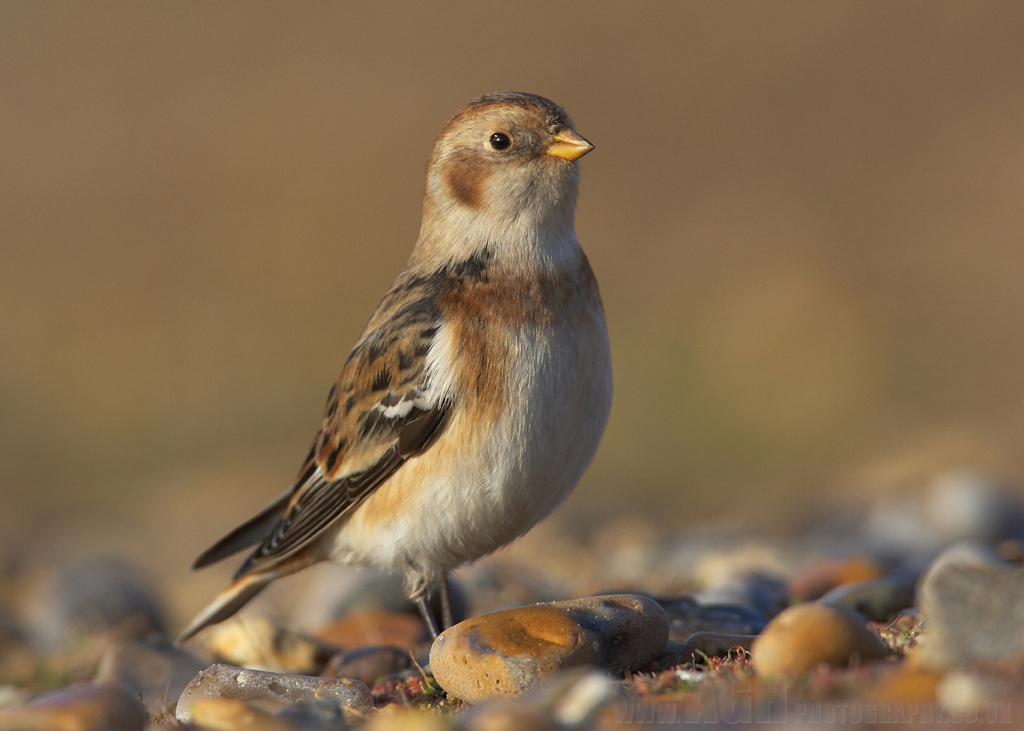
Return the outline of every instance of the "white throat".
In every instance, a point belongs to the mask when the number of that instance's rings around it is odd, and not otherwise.
[[[580,260],[581,250],[574,229],[574,212],[540,221],[527,210],[517,216],[497,215],[490,210],[475,210],[454,203],[433,211],[434,215],[425,217],[416,249],[417,258],[422,259],[424,264],[437,265],[443,260],[455,260],[466,259],[486,249],[493,265],[515,271],[557,271]]]

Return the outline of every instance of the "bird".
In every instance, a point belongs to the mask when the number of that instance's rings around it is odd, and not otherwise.
[[[255,546],[229,584],[178,636],[179,643],[234,614],[272,581],[324,561],[401,573],[405,595],[415,602],[432,637],[440,630],[427,598],[439,591],[443,629],[453,624],[447,574],[518,539],[566,499],[594,457],[611,411],[613,383],[608,331],[596,277],[574,231],[580,158],[594,149],[559,105],[539,95],[502,91],[474,98],[445,124],[427,160],[421,229],[409,260],[372,315],[329,393],[320,428],[291,488],[200,555],[191,566],[194,571]]]

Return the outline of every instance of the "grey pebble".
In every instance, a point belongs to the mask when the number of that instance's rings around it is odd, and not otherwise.
[[[399,647],[385,645],[361,647],[339,653],[333,656],[320,674],[325,677],[340,678],[349,678],[361,681],[371,687],[385,677],[411,668],[413,664],[409,651]]]
[[[696,632],[707,632],[730,635],[757,635],[766,625],[769,619],[758,610],[745,606],[730,604],[703,604],[688,595],[677,597],[653,597],[664,609],[668,618],[671,640],[683,642]]]
[[[958,544],[944,551],[935,561],[919,585],[920,608],[925,628],[920,641],[921,661],[935,669],[954,669],[968,666],[1024,663],[1024,568],[1004,560],[990,549],[968,544]]]
[[[132,563],[118,557],[95,557],[70,564],[62,568],[53,580],[44,584],[31,601],[26,613],[27,622],[33,641],[45,647],[61,646],[84,635],[102,632],[113,628],[139,636],[152,631],[163,631],[166,626],[162,605],[146,574]]]
[[[141,731],[147,723],[147,714],[139,700],[124,688],[94,684],[84,684],[38,694],[27,699],[24,703],[14,707],[0,709],[0,731]]]
[[[120,684],[142,700],[147,712],[156,717],[173,712],[179,697],[187,685],[207,664],[190,652],[182,648],[175,647],[169,639],[161,636],[150,636],[139,640],[130,641],[112,648],[106,652],[100,662],[94,682],[101,683]]]
[[[311,701],[302,701],[284,708],[276,714],[279,718],[304,731],[333,731],[346,728],[347,724],[341,707],[338,703],[322,700],[315,700]]]
[[[696,632],[685,642],[669,640],[663,652],[644,670],[658,672],[687,663],[700,663],[704,657],[727,657],[739,647],[748,652],[756,636],[752,635],[729,635],[705,632]]]
[[[320,700],[327,701],[359,711],[371,709],[374,701],[369,690],[362,682],[348,679],[329,679],[318,677],[289,675],[245,669],[223,664],[216,664],[200,672],[188,685],[182,693],[177,704],[176,718],[183,723],[189,723],[192,719],[192,706],[198,700],[204,698],[227,698],[240,701],[260,710],[273,713],[298,703]]]
[[[790,599],[787,582],[778,577],[758,573],[751,575],[740,581],[719,585],[694,595],[694,599],[701,605],[738,605],[751,608],[761,613],[766,619],[770,619],[789,605]]]
[[[547,677],[513,701],[505,698],[483,702],[469,709],[459,720],[458,728],[467,731],[496,731],[500,729],[529,729],[533,731],[560,731],[564,729],[593,728],[595,717],[603,707],[623,699],[621,683],[602,671],[592,668],[582,667],[562,671]]]
[[[1003,487],[987,474],[969,470],[951,470],[938,475],[932,480],[924,506],[924,513],[930,530],[946,544],[962,541],[995,542],[1012,535],[1015,520],[1020,506],[1011,499]]]
[[[903,610],[913,607],[915,602],[915,592],[913,584],[890,578],[882,578],[849,583],[835,587],[818,600],[823,603],[846,608],[857,612],[870,621],[879,622],[887,622]]]

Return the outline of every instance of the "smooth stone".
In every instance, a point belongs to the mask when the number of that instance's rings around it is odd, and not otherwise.
[[[679,665],[690,662],[695,662],[695,658],[692,657],[693,651],[683,642],[676,641],[670,639],[662,651],[643,671],[652,672],[660,672]]]
[[[874,676],[867,688],[861,691],[861,697],[876,703],[905,704],[915,704],[934,703],[936,699],[936,690],[943,676],[915,666],[912,662],[905,661],[892,665],[886,663],[878,674]]]
[[[526,729],[533,731],[564,731],[565,727],[541,709],[516,703],[508,700],[490,702],[468,711],[459,727],[465,731],[518,731]]]
[[[31,698],[22,706],[0,710],[0,731],[141,731],[147,723],[148,716],[141,703],[128,692],[118,687],[88,684],[40,694]]]
[[[933,478],[924,505],[924,515],[931,532],[945,544],[963,541],[974,541],[982,543],[994,543],[1013,534],[1020,512],[1019,504],[1011,500],[1002,486],[989,476],[976,471],[966,470],[951,470],[940,474]]]
[[[240,668],[222,664],[217,664],[205,669],[197,675],[182,693],[177,704],[176,718],[183,723],[192,722],[192,707],[199,700],[205,698],[227,698],[243,702],[257,709],[272,713],[297,703],[318,700],[330,701],[357,711],[372,709],[373,701],[370,691],[364,684],[354,680],[325,678],[282,674]]]
[[[96,557],[65,565],[51,581],[44,582],[34,594],[25,613],[27,625],[33,640],[44,647],[58,647],[75,641],[84,636],[116,629],[120,636],[141,636],[153,631],[162,632],[166,627],[162,605],[145,573],[131,562],[115,557]]]
[[[431,647],[430,664],[435,680],[452,696],[473,703],[496,697],[519,695],[543,678],[568,668],[593,665],[616,673],[643,667],[657,657],[668,641],[668,620],[663,609],[651,598],[635,595],[611,595],[556,602],[500,611],[471,618],[443,632]]]
[[[995,546],[995,550],[998,555],[1005,560],[1011,563],[1024,563],[1024,541],[1014,538],[1001,541]]]
[[[752,644],[751,652],[754,669],[761,675],[795,675],[812,669],[822,663],[843,668],[853,662],[862,662],[884,658],[887,653],[886,647],[877,636],[866,627],[863,618],[850,610],[819,603],[808,603],[789,608],[774,618]]]
[[[1005,561],[990,549],[960,543],[944,551],[934,562],[919,584],[920,607],[924,625],[919,647],[922,664],[934,669],[957,669],[969,665],[1024,665],[1024,568]]]
[[[789,605],[790,601],[787,583],[780,578],[764,574],[754,574],[736,582],[717,585],[693,595],[700,605],[738,605],[751,608],[761,613],[765,619],[770,619]]]
[[[600,708],[621,697],[620,683],[603,670],[582,667],[562,671],[547,677],[514,701],[497,701],[531,705],[543,710],[545,715],[570,728],[588,728]]]
[[[560,731],[567,729],[589,729],[595,727],[594,720],[603,707],[621,698],[620,684],[603,671],[586,668],[574,668],[546,678],[521,696],[514,699],[498,698],[473,707],[460,720],[460,728],[466,731],[518,731],[522,729]]]
[[[749,541],[738,535],[730,535],[727,529],[724,534],[721,527],[711,529],[711,535],[692,534],[688,531],[685,540],[686,552],[692,555],[692,564],[688,570],[685,566],[673,566],[678,573],[691,576],[702,589],[711,589],[719,586],[742,583],[756,576],[790,576],[793,559],[780,546],[778,542]]]
[[[331,659],[320,674],[324,677],[341,678],[349,678],[361,681],[372,688],[384,677],[409,669],[413,665],[411,653],[403,648],[392,646],[366,646],[338,653]]]
[[[400,704],[394,703],[379,710],[371,716],[366,724],[358,727],[360,731],[452,731],[455,727],[455,721],[453,715],[439,715],[438,713],[404,708]],[[466,731],[466,726],[459,724],[459,731]],[[528,726],[520,728],[532,728]],[[513,728],[506,731],[514,731]]]
[[[340,706],[336,703],[319,700],[313,701],[303,701],[284,708],[276,714],[278,718],[304,731],[334,731],[347,727],[345,715]]]
[[[460,720],[459,728],[465,731],[518,731],[522,729],[558,731],[595,728],[595,718],[605,706],[623,698],[619,682],[611,678],[606,672],[589,668],[575,668],[549,676],[522,695],[514,699],[502,697],[474,706]]]
[[[738,648],[749,652],[757,635],[733,635],[703,632],[696,632],[685,642],[669,641],[662,653],[653,661],[649,669],[657,672],[688,663],[700,662],[705,657],[727,657]]]
[[[919,581],[927,571],[931,564],[935,556],[926,557],[917,556],[904,559],[899,561],[887,572],[885,579],[916,588]]]
[[[151,715],[159,717],[165,714],[173,714],[177,700],[187,685],[207,664],[185,649],[176,647],[166,638],[155,636],[132,641],[116,646],[107,651],[100,662],[94,681],[98,683],[119,684],[131,690],[133,694],[141,698],[146,709]]]
[[[421,617],[399,612],[389,612],[378,610],[356,610],[349,613],[317,632],[317,639],[344,649],[372,646],[389,645],[411,650],[429,641],[429,634]]]
[[[22,624],[16,612],[7,602],[7,597],[0,596],[0,652],[9,647],[16,644],[22,644],[26,639]]]
[[[0,684],[0,710],[12,707],[16,707],[24,704],[30,694],[14,685],[8,684]]]
[[[226,698],[209,697],[197,699],[192,708],[193,722],[205,729],[216,731],[298,731],[298,727],[294,726],[263,711],[251,707],[237,700]]]
[[[973,709],[983,709],[1001,704],[1005,707],[1010,706],[1012,701],[1019,699],[1019,683],[1015,682],[1012,676],[1002,673],[986,675],[963,671],[954,671],[947,674],[937,682],[936,694],[939,702],[951,709],[967,712]],[[1009,720],[1004,717],[1001,722],[1005,723]]]
[[[881,569],[873,562],[865,558],[855,557],[817,563],[794,577],[790,583],[790,595],[800,601],[814,601],[839,586],[850,583],[881,578],[882,574]]]
[[[884,578],[844,584],[835,588],[823,596],[819,602],[856,611],[870,621],[879,622],[886,622],[901,611],[913,607],[915,603],[914,585],[888,578]]]
[[[669,621],[670,639],[677,641],[685,641],[696,632],[711,632],[721,634],[748,635],[758,633],[767,625],[768,620],[761,612],[746,606],[722,604],[702,604],[688,595],[679,597],[656,597],[655,599],[664,609]]]
[[[321,641],[291,632],[275,625],[265,617],[237,616],[206,629],[200,639],[201,646],[215,659],[227,664],[273,672],[308,675],[316,674],[337,650],[338,646],[326,645]]]
[[[903,495],[879,498],[870,507],[859,530],[862,549],[871,555],[905,558],[910,557],[932,557],[941,548],[939,539],[927,524],[920,500]]]

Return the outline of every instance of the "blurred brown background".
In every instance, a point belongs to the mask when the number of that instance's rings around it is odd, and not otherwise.
[[[317,426],[326,392],[361,328],[415,243],[424,161],[442,123],[466,101],[486,91],[513,89],[545,94],[565,106],[598,151],[585,159],[577,229],[601,282],[612,336],[617,386],[612,418],[598,457],[564,513],[586,516],[621,507],[683,529],[697,521],[770,508],[783,512],[883,482],[904,486],[932,468],[967,463],[1015,477],[1024,469],[1024,245],[1024,5],[1014,2],[659,2],[628,4],[598,3],[107,3],[0,3],[0,543],[8,560],[58,561],[93,550],[132,550],[143,562],[183,575],[190,557],[287,486]]]

